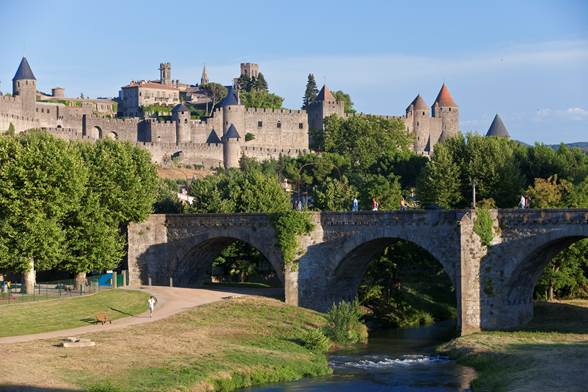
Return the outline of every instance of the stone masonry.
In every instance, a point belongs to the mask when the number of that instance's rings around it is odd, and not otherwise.
[[[143,223],[130,225],[128,233],[128,266],[131,285],[146,284],[150,276],[154,284],[165,285],[171,276],[177,285],[197,286],[209,280],[212,260],[222,249],[235,240],[247,242],[260,251],[274,268],[284,284],[287,303],[323,311],[327,310],[333,302],[354,298],[359,284],[372,257],[380,253],[394,239],[408,240],[426,250],[440,262],[455,287],[460,332],[464,334],[476,331],[512,328],[528,322],[533,314],[533,289],[544,267],[553,256],[577,240],[588,237],[588,209],[555,209],[551,210],[491,210],[494,221],[494,240],[489,248],[484,246],[473,229],[476,216],[475,210],[336,213],[312,213],[314,228],[310,234],[299,239],[301,254],[297,269],[285,271],[269,214],[215,214],[153,215]]]

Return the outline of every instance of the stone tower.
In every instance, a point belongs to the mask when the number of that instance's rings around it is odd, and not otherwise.
[[[510,138],[509,132],[508,131],[504,123],[501,118],[498,114],[496,114],[490,127],[487,132],[486,136],[490,136]]]
[[[230,124],[229,128],[225,133],[222,139],[223,145],[223,161],[225,169],[232,168],[239,168],[239,161],[241,153],[241,149],[239,141],[241,137],[238,132],[234,124]]]
[[[457,136],[459,132],[459,108],[453,99],[445,83],[443,83],[440,91],[432,107],[432,116],[441,119],[441,134],[445,134],[443,138],[449,138]]]
[[[172,110],[172,118],[176,124],[176,144],[185,143],[191,142],[190,111],[184,104],[177,104]]]
[[[206,65],[204,65],[203,68],[200,82],[200,86],[204,85],[209,83],[208,75]]]
[[[259,65],[254,63],[241,63],[240,66],[240,75],[243,76],[247,76],[250,78],[257,78],[259,74]]]
[[[325,117],[335,114],[341,117],[344,117],[344,103],[337,101],[326,84],[323,86],[316,98],[308,107],[308,117],[309,129],[322,130],[323,128],[323,121]]]
[[[171,85],[171,65],[168,61],[167,63],[160,63],[160,68],[159,66],[160,74],[160,83],[164,85]]]
[[[243,131],[245,128],[245,106],[241,104],[238,92],[234,87],[230,86],[226,95],[219,105],[222,109],[223,115],[223,135],[225,135],[232,124],[238,130]]]
[[[415,142],[414,150],[418,153],[423,153],[427,148],[428,145],[430,149],[430,120],[429,107],[419,93],[406,109],[406,125],[408,133],[414,134]]]
[[[13,96],[19,96],[22,106],[23,111],[28,112],[34,112],[36,104],[36,79],[25,56],[23,57],[19,66],[13,79]]]

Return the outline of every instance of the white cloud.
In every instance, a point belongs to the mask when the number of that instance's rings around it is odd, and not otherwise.
[[[578,107],[572,107],[565,109],[556,109],[546,108],[537,110],[536,115],[537,120],[541,121],[547,119],[563,119],[568,120],[579,121],[588,120],[588,110]]]

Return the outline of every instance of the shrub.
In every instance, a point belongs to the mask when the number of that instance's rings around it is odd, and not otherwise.
[[[478,208],[476,211],[476,216],[474,224],[474,231],[480,238],[482,242],[485,246],[490,246],[493,239],[493,222],[489,210],[482,208]]]
[[[332,340],[339,344],[352,344],[366,341],[367,337],[367,330],[365,326],[361,321],[361,314],[359,310],[359,303],[357,299],[351,302],[342,301],[337,304],[333,304],[327,315],[328,326],[327,333]]]
[[[313,224],[308,214],[299,211],[289,210],[289,211],[277,213],[273,216],[273,224],[281,251],[285,266],[295,270],[294,260],[295,260],[298,247],[297,235],[308,234],[313,228]]]
[[[331,344],[329,338],[318,328],[307,330],[302,339],[303,341],[303,346],[309,350],[315,352],[326,352],[329,348]]]
[[[255,135],[249,132],[248,131],[245,135],[245,140],[246,142],[251,141],[255,139]]]

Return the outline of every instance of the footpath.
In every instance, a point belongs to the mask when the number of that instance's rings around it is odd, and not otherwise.
[[[148,312],[133,316],[123,318],[112,321],[112,324],[96,324],[70,329],[47,332],[29,335],[13,336],[0,338],[0,344],[7,344],[62,337],[77,336],[82,334],[119,329],[132,325],[141,324],[163,319],[188,309],[198,306],[222,300],[231,297],[265,294],[269,294],[267,288],[262,291],[253,289],[237,289],[225,288],[218,290],[162,287],[156,286],[145,286],[136,290],[144,291],[157,298],[157,304],[152,318],[149,318]]]

